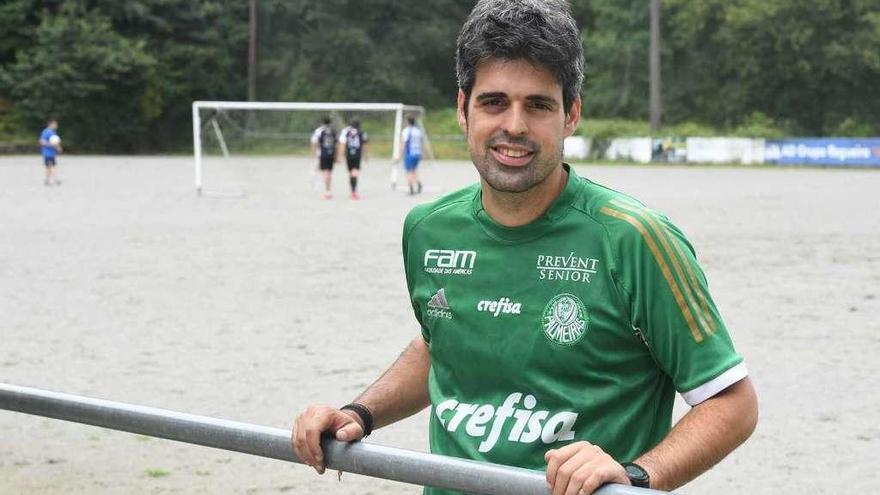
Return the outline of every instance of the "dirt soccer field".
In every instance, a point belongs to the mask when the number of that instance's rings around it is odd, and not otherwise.
[[[289,429],[296,412],[312,401],[343,405],[380,374],[418,331],[407,299],[400,254],[401,221],[411,207],[476,179],[469,163],[428,163],[423,171],[426,193],[416,199],[389,189],[389,164],[375,160],[364,167],[361,202],[348,199],[344,171],[337,170],[334,200],[322,201],[310,185],[309,164],[299,159],[269,158],[206,163],[205,187],[214,197],[194,195],[192,161],[185,157],[60,157],[61,187],[44,187],[39,157],[0,157],[0,381]],[[761,421],[750,441],[720,465],[678,492],[689,494],[749,494],[876,493],[880,478],[875,462],[880,454],[880,207],[880,171],[810,169],[577,166],[578,173],[633,195],[671,217],[693,241],[717,303],[748,366],[761,400]],[[326,493],[359,495],[416,494],[420,487],[350,475],[321,477],[302,466],[0,410],[0,494],[229,494]],[[427,450],[426,413],[375,433],[369,441],[389,446]]]

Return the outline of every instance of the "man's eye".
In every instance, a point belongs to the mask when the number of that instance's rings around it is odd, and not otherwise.
[[[505,103],[504,99],[500,98],[493,98],[491,99],[487,99],[483,101],[483,105],[486,106],[492,107],[503,106]]]
[[[530,106],[534,109],[538,110],[547,111],[552,110],[552,108],[550,104],[543,102],[533,102]]]

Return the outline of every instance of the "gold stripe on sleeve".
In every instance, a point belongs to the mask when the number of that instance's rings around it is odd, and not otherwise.
[[[708,300],[704,293],[692,266],[687,261],[684,253],[679,243],[673,241],[673,245],[683,262],[692,286],[697,294],[708,325],[707,331],[710,335],[715,333],[716,327],[715,320],[708,306]]]
[[[642,223],[634,217],[626,213],[605,206],[600,209],[600,212],[607,215],[624,221],[630,224],[640,233],[653,255],[660,268],[663,275],[673,294],[674,298],[682,313],[694,339],[697,342],[701,342],[703,338],[694,319],[693,315],[672,274],[665,260],[661,254],[657,245]]]
[[[653,217],[643,210],[618,200],[612,200],[611,203],[636,215],[646,223],[660,241],[677,274],[683,285],[686,298],[692,301],[698,322],[707,334],[713,334],[715,329],[714,322],[708,307],[707,300],[698,283],[690,265],[686,260],[678,243],[670,240],[668,235],[662,227],[657,224]],[[683,263],[689,272],[687,278],[682,268]]]

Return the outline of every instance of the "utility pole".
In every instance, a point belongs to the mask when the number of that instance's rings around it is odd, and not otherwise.
[[[659,133],[662,119],[661,80],[660,47],[660,0],[651,0],[650,7],[650,48],[649,52],[650,66],[650,123],[651,133],[654,137]]]
[[[250,0],[249,5],[249,31],[248,70],[248,101],[256,101],[257,64],[257,0]]]

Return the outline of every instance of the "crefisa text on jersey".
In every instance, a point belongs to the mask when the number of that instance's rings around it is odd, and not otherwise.
[[[599,260],[594,258],[576,256],[574,251],[567,256],[549,255],[538,255],[536,267],[540,280],[569,281],[588,283],[590,282],[590,275],[595,274]]]
[[[532,395],[516,392],[508,395],[502,404],[496,408],[490,404],[470,404],[451,399],[443,401],[436,405],[434,414],[446,430],[454,433],[464,423],[464,430],[468,436],[482,440],[477,448],[481,452],[488,452],[494,448],[501,437],[506,425],[510,425],[506,442],[534,443],[539,440],[545,444],[571,440],[575,437],[574,425],[578,417],[577,412],[563,411],[553,414],[547,410],[534,410],[538,400]]]
[[[514,302],[505,296],[496,301],[490,300],[483,300],[477,303],[477,311],[491,313],[494,317],[498,317],[501,314],[515,314],[517,315],[521,313],[521,303]]]
[[[430,249],[425,251],[424,260],[424,266],[427,273],[437,274],[470,275],[473,273],[474,266],[477,255],[477,251],[463,250],[437,249]]]

